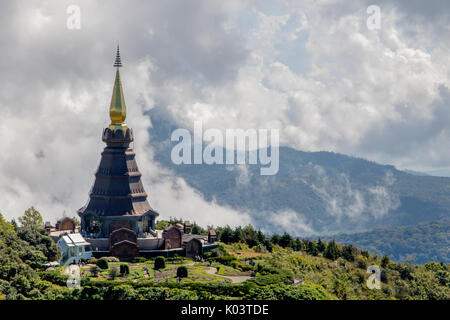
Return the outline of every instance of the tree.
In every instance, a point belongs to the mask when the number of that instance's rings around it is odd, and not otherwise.
[[[272,252],[273,247],[272,243],[269,239],[265,239],[263,243],[265,248],[270,252]]]
[[[22,217],[19,217],[19,222],[21,223],[22,227],[34,229],[32,230],[39,230],[43,228],[44,223],[41,214],[32,206],[31,208],[27,209]]]
[[[186,267],[185,266],[181,266],[177,268],[177,277],[181,278],[185,278],[188,277],[188,271]]]
[[[381,263],[382,268],[386,268],[388,267],[390,263],[390,259],[388,255],[384,255],[382,258]]]
[[[298,238],[296,238],[293,243],[293,249],[296,251],[304,251],[305,249],[302,241]]]
[[[18,226],[17,221],[16,223],[15,219],[12,219],[11,224],[16,232],[17,232],[19,227]]]
[[[232,242],[233,240],[233,231],[229,225],[225,226],[227,227],[224,227],[220,236],[220,241],[225,243],[228,244]]]
[[[357,248],[352,245],[344,245],[342,249],[342,257],[348,261],[352,262],[355,260],[357,253]]]
[[[276,234],[274,234],[273,236],[272,234],[271,240],[272,244],[277,245],[279,244],[281,238],[280,235]]]
[[[207,235],[208,233],[208,232],[197,224],[198,223],[193,222],[191,228],[191,232],[192,234],[201,235]]]
[[[165,220],[160,220],[156,222],[155,228],[158,230],[163,230],[170,225],[169,221]]]
[[[368,250],[361,250],[361,255],[368,259],[370,258],[370,254]]]
[[[281,237],[279,241],[279,245],[285,248],[288,247],[292,247],[293,245],[293,239],[289,234],[285,232]]]
[[[40,213],[33,207],[26,210],[23,216],[19,218],[19,222],[21,223],[21,227],[18,227],[16,231],[19,238],[25,241],[34,248],[42,252],[45,257],[47,261],[55,261],[60,260],[61,252],[58,246],[45,232],[43,228],[43,221]]]
[[[154,264],[154,269],[157,270],[165,268],[165,258],[161,256],[157,256],[159,257],[156,257]]]
[[[235,243],[241,242],[245,242],[243,234],[243,231],[241,227],[240,226],[236,228],[235,229],[233,233],[232,242]]]
[[[317,244],[317,248],[320,253],[323,253],[325,251],[326,247],[326,244],[325,246],[324,241],[323,243],[319,237]]]
[[[243,234],[245,241],[250,248],[251,248],[257,245],[258,244],[257,235],[257,234],[252,225],[248,225],[243,228]]]
[[[260,231],[262,230],[258,230],[256,234],[256,236],[258,243],[259,243],[263,244],[266,240],[266,237],[263,232]]]
[[[75,216],[73,216],[72,219],[76,227],[80,226],[80,220]]]
[[[341,253],[341,252],[336,243],[334,240],[333,240],[328,243],[328,244],[324,254],[325,257],[331,260],[335,260],[340,257]]]
[[[311,255],[316,256],[317,256],[319,252],[315,243],[316,242],[310,241],[309,241],[307,245],[306,252]]]

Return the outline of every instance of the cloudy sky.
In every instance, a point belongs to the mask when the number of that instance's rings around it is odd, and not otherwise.
[[[203,224],[244,224],[251,221],[249,216],[205,201],[182,180],[153,162],[153,148],[147,132],[152,120],[142,114],[155,106],[164,107],[181,127],[192,128],[194,120],[201,119],[206,127],[223,129],[230,128],[280,129],[280,144],[307,151],[327,150],[347,154],[418,171],[450,170],[450,80],[450,38],[450,1],[407,1],[305,0],[253,1],[249,0],[129,1],[36,1],[4,0],[0,3],[0,132],[0,212],[8,218],[17,217],[29,206],[35,205],[46,218],[54,220],[64,212],[71,217],[86,202],[103,146],[101,139],[102,128],[108,125],[108,111],[114,77],[113,63],[116,43],[120,42],[124,67],[121,71],[128,112],[127,123],[135,132],[134,147],[151,205],[159,211],[162,217],[177,216],[189,217]],[[369,29],[367,7],[374,4],[380,8],[380,29]],[[69,29],[74,16],[68,8],[74,5],[80,9],[80,29]]]

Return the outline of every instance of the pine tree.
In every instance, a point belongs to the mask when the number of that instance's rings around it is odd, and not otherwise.
[[[233,231],[229,225],[225,226],[227,227],[224,227],[219,239],[220,241],[225,243],[228,244],[232,242],[233,242]]]
[[[279,236],[281,235],[275,234],[273,236],[272,234],[271,240],[272,244],[277,245],[279,245],[281,237]]]
[[[342,248],[342,257],[348,261],[352,262],[355,260],[357,253],[357,248],[352,245],[347,245]]]
[[[326,244],[325,246],[324,241],[323,243],[319,237],[317,244],[317,248],[320,253],[323,253],[325,251],[326,247]]]
[[[336,243],[335,240],[333,240],[328,243],[328,244],[324,254],[325,257],[332,260],[335,260],[341,256],[341,252]]]
[[[308,254],[315,256],[317,256],[319,252],[315,243],[316,242],[310,241],[309,240],[308,245],[306,250]]]
[[[285,247],[283,248],[289,247],[293,247],[293,239],[289,234],[285,232],[281,237],[279,241],[280,246]]]

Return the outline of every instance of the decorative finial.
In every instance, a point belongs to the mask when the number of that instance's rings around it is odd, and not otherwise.
[[[123,131],[124,136],[128,128],[125,123],[126,115],[126,107],[123,92],[120,76],[119,67],[123,67],[122,66],[120,55],[119,46],[117,46],[116,61],[115,59],[114,67],[117,67],[116,74],[111,102],[110,107],[110,115],[111,123],[108,127],[112,130],[115,131],[119,129]]]
[[[119,45],[117,45],[117,49],[116,56],[115,60],[114,67],[118,67],[116,68],[122,67],[122,65],[120,55]]]

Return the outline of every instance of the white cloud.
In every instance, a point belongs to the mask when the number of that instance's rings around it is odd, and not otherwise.
[[[314,230],[311,226],[306,220],[304,216],[298,213],[291,210],[286,210],[277,212],[267,216],[268,225],[261,230],[265,233],[270,234],[281,231],[282,232],[286,232],[293,236],[297,236],[302,237],[314,234]]]
[[[280,143],[304,150],[329,150],[360,156],[404,167],[429,169],[445,167],[450,160],[450,151],[441,147],[450,139],[448,99],[450,64],[448,29],[442,28],[442,21],[448,21],[448,14],[427,8],[420,20],[421,3],[413,1],[398,6],[382,1],[382,29],[377,31],[366,30],[365,2],[351,1],[345,6],[336,1],[280,1],[273,10],[253,1],[221,1],[140,2],[131,7],[125,0],[113,3],[80,1],[82,29],[77,31],[66,30],[66,8],[72,1],[47,2],[43,4],[20,1],[2,1],[0,13],[0,43],[2,50],[0,81],[0,138],[2,142],[0,157],[0,210],[8,217],[17,216],[33,204],[48,218],[56,218],[65,210],[72,214],[86,201],[103,145],[100,138],[101,129],[108,124],[107,113],[113,79],[112,63],[115,43],[120,40],[124,63],[122,77],[129,115],[127,121],[135,131],[137,157],[151,204],[165,216],[181,216],[206,223],[247,223],[247,215],[205,201],[182,181],[165,172],[154,163],[147,131],[152,123],[142,114],[157,104],[166,108],[183,127],[191,127],[198,117],[205,121],[205,127],[230,128],[280,129]],[[355,194],[349,194],[353,201],[345,208],[356,217],[364,205]],[[390,196],[388,192],[377,187],[371,191],[379,203]],[[410,12],[414,23],[414,30],[408,18]],[[285,221],[290,221],[291,213],[287,213]]]
[[[389,211],[397,209],[400,205],[400,200],[397,194],[393,192],[391,187],[395,182],[392,172],[388,170],[385,173],[384,181],[367,186],[352,186],[348,176],[343,173],[337,175],[334,179],[330,179],[322,167],[315,165],[304,182],[311,186],[311,187],[324,202],[326,206],[327,213],[335,218],[338,223],[347,217],[353,222],[361,225],[372,217],[378,220],[384,217]]]

